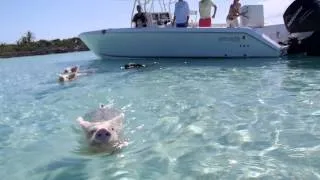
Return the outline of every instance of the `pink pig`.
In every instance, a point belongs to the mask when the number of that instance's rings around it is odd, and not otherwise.
[[[90,148],[96,151],[105,151],[112,152],[123,147],[127,145],[126,143],[122,141],[122,133],[124,117],[124,113],[116,109],[109,107],[104,106],[106,105],[100,105],[99,109],[94,111],[90,113],[91,118],[90,122],[83,119],[83,117],[78,117],[77,120],[80,125],[84,131],[87,142]]]

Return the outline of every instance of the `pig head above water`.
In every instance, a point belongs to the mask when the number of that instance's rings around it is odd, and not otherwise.
[[[121,148],[123,143],[122,138],[122,134],[124,117],[124,113],[114,108],[105,106],[106,105],[101,105],[98,109],[91,112],[84,116],[87,120],[82,117],[78,117],[77,120],[80,125],[85,133],[85,137],[90,148],[96,151],[104,151],[113,152],[113,151]]]

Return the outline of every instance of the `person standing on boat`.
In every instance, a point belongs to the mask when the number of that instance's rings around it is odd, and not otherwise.
[[[142,12],[142,9],[140,5],[137,5],[137,12],[134,16],[132,20],[132,22],[136,23],[135,24],[135,27],[138,28],[143,27],[147,27],[147,19],[145,13]]]
[[[212,18],[215,18],[216,13],[217,9],[216,3],[215,5],[212,1],[213,0],[200,0],[199,3],[199,12],[200,16],[199,23],[199,27],[210,27],[211,25],[211,8],[214,7],[214,12],[212,16]]]
[[[227,23],[227,27],[238,27],[239,25],[238,17],[241,15],[240,12],[241,4],[238,2],[241,0],[235,0],[232,2],[234,3],[230,5],[229,12],[227,16],[227,20],[226,18]]]
[[[188,27],[189,16],[190,12],[189,6],[187,2],[183,0],[179,0],[177,3],[176,1],[174,13],[173,25],[176,24],[176,27]]]

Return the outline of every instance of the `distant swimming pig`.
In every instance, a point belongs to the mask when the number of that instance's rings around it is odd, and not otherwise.
[[[123,127],[124,115],[121,111],[111,107],[108,107],[104,105],[100,105],[98,109],[91,112],[85,115],[85,117],[78,117],[77,120],[80,125],[84,131],[87,142],[90,148],[96,151],[103,151],[112,152],[123,147],[127,145],[123,140]]]

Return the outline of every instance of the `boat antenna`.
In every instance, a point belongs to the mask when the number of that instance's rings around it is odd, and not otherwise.
[[[164,11],[167,11],[165,0],[163,0],[162,3],[163,3]]]
[[[162,0],[158,0],[161,11],[163,11],[163,5],[161,1]]]

